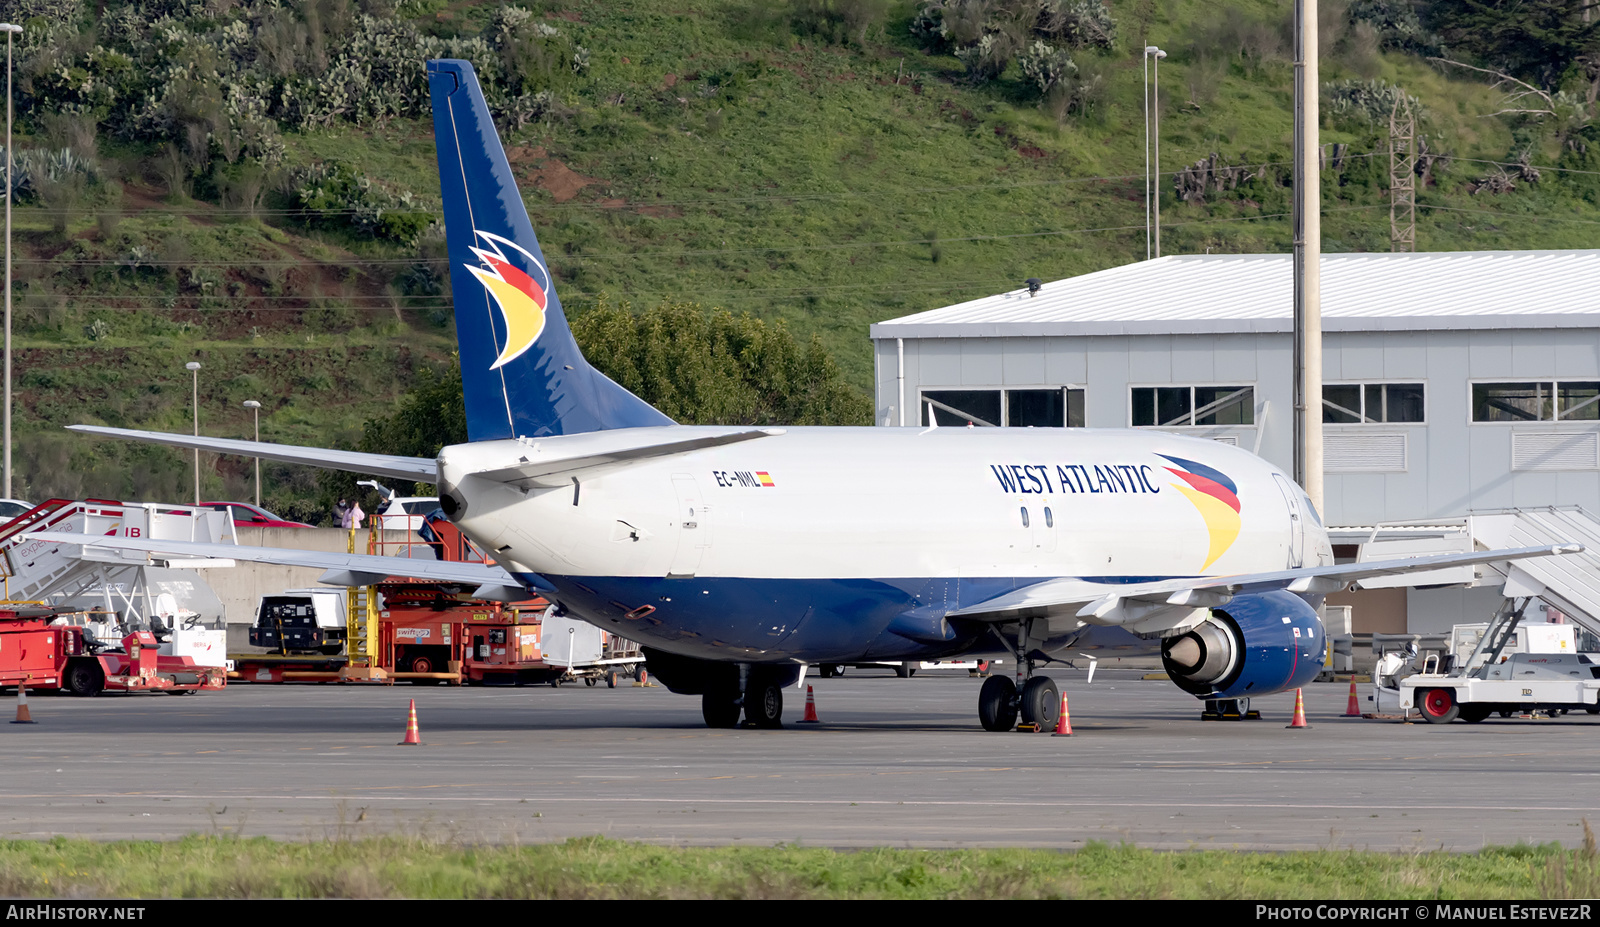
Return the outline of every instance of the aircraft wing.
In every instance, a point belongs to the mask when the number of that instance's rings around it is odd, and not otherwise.
[[[555,487],[565,485],[572,476],[646,459],[676,455],[706,448],[732,444],[783,433],[782,429],[767,429],[712,435],[676,441],[625,445],[576,456],[544,455],[537,446],[529,449],[521,462],[510,467],[472,473],[473,476],[526,489],[532,487]]]
[[[526,588],[499,565],[440,561],[428,559],[246,546],[227,544],[89,535],[72,532],[26,532],[25,537],[30,540],[98,548],[146,552],[154,559],[170,559],[159,555],[168,555],[189,561],[205,559],[242,560],[291,566],[326,568],[319,581],[334,585],[368,585],[392,576],[458,583],[475,587],[484,597],[513,601],[527,598]]]
[[[272,443],[73,424],[68,430],[135,441],[300,464],[416,482],[434,483],[438,480],[436,460],[428,459],[276,444]]]
[[[1365,579],[1543,556],[1582,552],[1582,545],[1568,544],[1300,568],[1260,573],[1194,577],[1129,584],[1107,584],[1078,579],[1051,579],[947,613],[946,617],[996,621],[1014,620],[1022,610],[1035,610],[1052,619],[1075,619],[1083,623],[1124,627],[1140,635],[1161,636],[1186,629],[1204,618],[1204,609],[1225,605],[1236,594],[1283,589],[1298,593],[1328,593],[1341,591]]]

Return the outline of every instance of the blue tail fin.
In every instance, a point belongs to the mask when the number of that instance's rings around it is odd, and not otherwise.
[[[469,437],[471,441],[579,433],[618,428],[673,424],[667,417],[587,364],[573,338],[471,63],[459,60],[434,60],[426,63],[431,94]]]

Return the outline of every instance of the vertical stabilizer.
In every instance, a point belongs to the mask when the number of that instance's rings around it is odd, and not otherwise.
[[[433,60],[426,64],[431,96],[469,435],[470,441],[578,433],[618,428],[672,424],[670,419],[590,366],[573,340],[552,280],[471,64],[460,60]]]

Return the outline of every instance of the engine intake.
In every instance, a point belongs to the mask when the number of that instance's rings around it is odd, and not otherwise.
[[[1190,631],[1166,641],[1162,651],[1163,664],[1169,676],[1182,689],[1200,698],[1231,698],[1265,695],[1299,687],[1311,681],[1321,669],[1325,645],[1323,628],[1315,610],[1296,595],[1282,590],[1238,596]]]

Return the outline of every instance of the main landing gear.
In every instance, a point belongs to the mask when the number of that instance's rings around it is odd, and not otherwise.
[[[772,729],[782,726],[783,699],[781,681],[775,674],[763,667],[742,665],[737,683],[706,688],[702,696],[702,713],[707,727],[728,729],[738,727],[741,713],[749,724],[757,728]]]
[[[1026,619],[1019,624],[1016,649],[1016,677],[991,675],[980,689],[979,720],[986,731],[1008,731],[1018,726],[1019,715],[1022,729],[1038,731],[1052,729],[1057,725],[1060,708],[1059,689],[1050,677],[1034,674],[1035,662],[1027,650],[1032,628],[1032,619]]]

